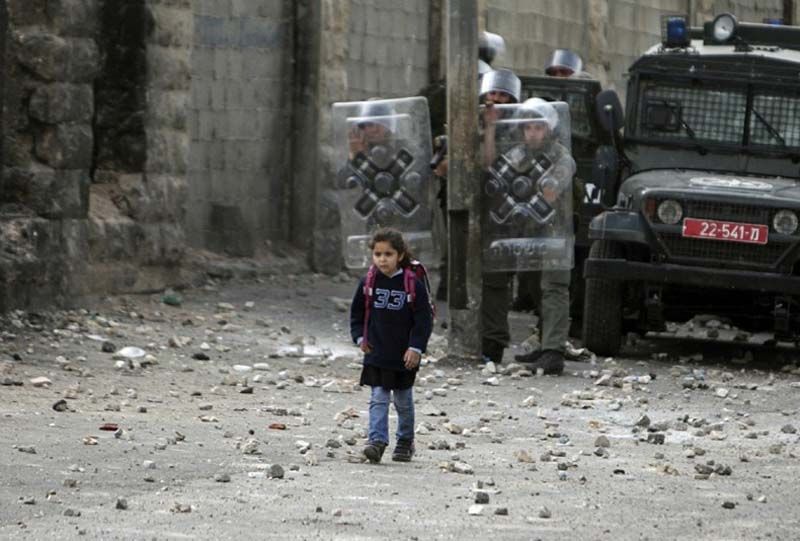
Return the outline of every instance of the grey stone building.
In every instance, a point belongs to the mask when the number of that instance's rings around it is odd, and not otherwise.
[[[341,100],[412,95],[443,72],[442,0],[0,0],[0,89],[2,93],[0,195],[0,310],[65,303],[84,294],[156,290],[181,281],[187,254],[203,249],[232,256],[258,257],[283,244],[304,250],[317,269],[337,271],[341,263],[330,243],[336,240],[335,219],[325,195],[334,152],[330,145],[330,103]],[[551,47],[570,47],[584,54],[590,71],[606,85],[624,89],[623,75],[632,58],[657,39],[659,13],[688,12],[697,20],[727,9],[746,21],[778,16],[797,19],[799,2],[727,0],[481,0],[481,26],[505,36],[510,49],[497,62],[523,73],[537,72]]]

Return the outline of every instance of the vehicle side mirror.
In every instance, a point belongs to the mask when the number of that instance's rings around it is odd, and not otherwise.
[[[607,145],[602,145],[597,150],[594,158],[592,172],[592,183],[605,194],[613,194],[616,186],[620,170],[619,163],[619,155],[617,151],[613,146]]]
[[[622,128],[624,121],[624,115],[619,98],[615,91],[611,90],[604,90],[599,93],[596,98],[596,113],[600,124],[604,130],[611,134],[615,133]]]

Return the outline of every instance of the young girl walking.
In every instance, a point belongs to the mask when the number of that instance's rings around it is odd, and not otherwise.
[[[370,240],[369,247],[372,253],[374,284],[368,291],[367,276],[361,279],[352,301],[350,317],[352,338],[364,353],[364,357],[360,383],[371,387],[369,410],[369,441],[362,452],[371,463],[379,463],[389,440],[388,412],[392,396],[398,417],[397,440],[392,456],[393,461],[410,461],[414,453],[414,417],[413,386],[422,354],[425,350],[432,331],[432,316],[426,286],[417,278],[413,300],[406,288],[406,277],[412,258],[402,234],[397,230],[385,228],[377,231]]]

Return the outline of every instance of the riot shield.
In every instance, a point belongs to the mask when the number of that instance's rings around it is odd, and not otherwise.
[[[570,153],[571,138],[569,108],[565,102],[547,102],[538,98],[532,98],[520,104],[494,106],[497,110],[494,130],[484,128],[484,157],[487,167],[483,188],[484,212],[482,239],[483,269],[487,272],[571,269],[574,261],[574,238],[572,208],[572,181],[577,167]]]
[[[423,261],[438,261],[432,233],[434,200],[436,191],[429,165],[432,153],[430,124],[427,102],[423,97],[333,103],[334,144],[341,164],[335,183],[341,219],[342,249],[346,267],[353,269],[367,268],[371,262],[368,243],[372,233],[380,227],[394,227],[402,232],[414,256]]]

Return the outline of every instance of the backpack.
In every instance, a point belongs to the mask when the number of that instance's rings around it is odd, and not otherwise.
[[[416,281],[419,280],[425,287],[428,296],[429,308],[431,312],[432,318],[435,318],[435,307],[431,293],[430,283],[427,270],[423,264],[417,260],[411,260],[410,265],[403,268],[404,288],[412,309],[416,300]],[[376,265],[371,265],[368,270],[363,290],[365,301],[365,310],[363,336],[363,340],[367,341],[369,317],[372,306],[374,287],[378,271]]]

